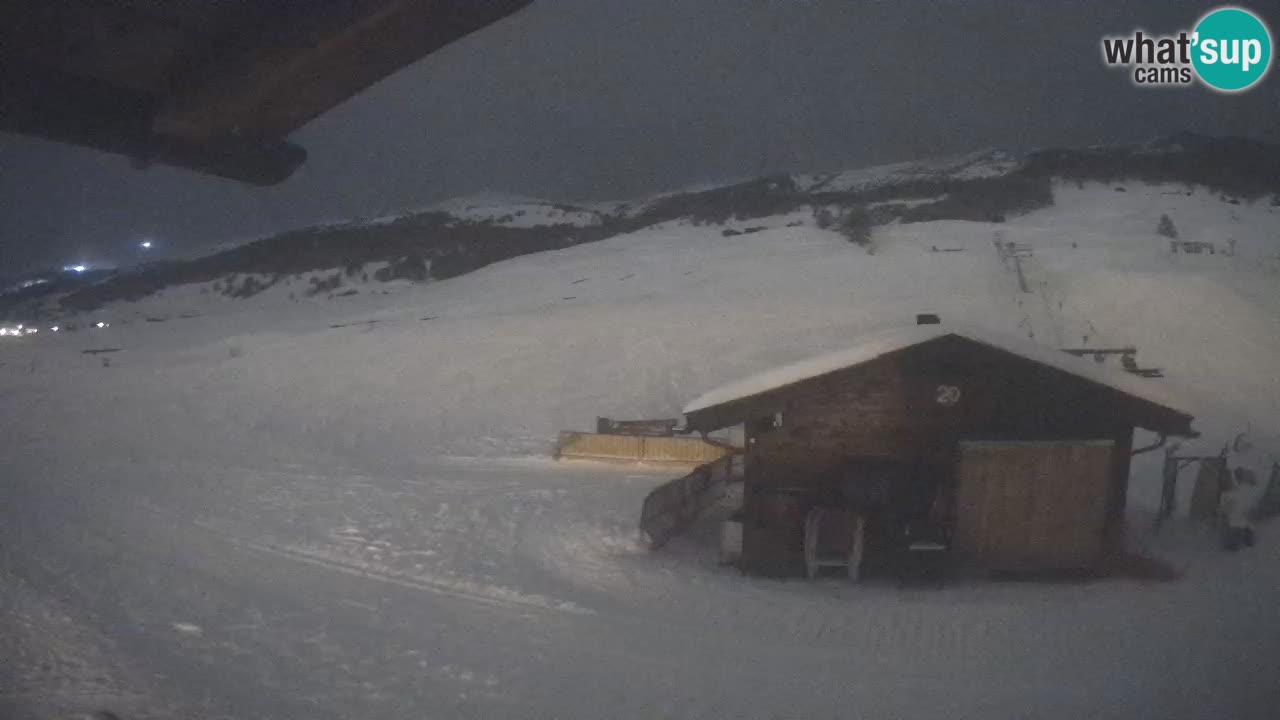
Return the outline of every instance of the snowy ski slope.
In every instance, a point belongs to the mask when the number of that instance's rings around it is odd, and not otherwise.
[[[1260,527],[1260,547],[1231,556],[1218,550],[1212,534],[1178,523],[1158,537],[1147,528],[1158,490],[1158,457],[1139,457],[1131,500],[1132,542],[1182,571],[1182,580],[1164,585],[1120,579],[1077,585],[979,584],[920,594],[887,587],[773,582],[742,577],[715,564],[710,523],[653,557],[633,543],[640,498],[668,476],[651,471],[558,466],[544,459],[558,430],[591,428],[595,417],[674,417],[693,398],[727,382],[848,345],[857,335],[911,322],[918,311],[1055,346],[1135,344],[1140,364],[1163,368],[1166,378],[1147,381],[1184,401],[1204,436],[1183,451],[1213,453],[1244,431],[1251,447],[1231,457],[1263,477],[1280,450],[1275,422],[1280,415],[1280,210],[1267,199],[1233,206],[1204,188],[1057,184],[1054,206],[997,224],[950,221],[879,227],[873,255],[818,227],[806,212],[722,226],[673,223],[570,249],[523,256],[453,279],[421,285],[351,281],[356,295],[304,297],[305,276],[243,301],[185,286],[133,303],[115,303],[82,319],[111,326],[0,342],[0,470],[7,482],[0,513],[0,559],[0,630],[18,661],[1,670],[0,715],[24,719],[110,706],[140,717],[848,717],[1273,718],[1280,644],[1280,540],[1271,526]],[[1235,241],[1235,255],[1174,256],[1154,227],[1167,212],[1185,240]],[[996,235],[1032,249],[1024,265],[1027,294],[992,245]],[[766,230],[725,238],[722,229],[764,225]]]

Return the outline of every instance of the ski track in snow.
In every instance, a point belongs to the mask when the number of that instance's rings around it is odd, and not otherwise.
[[[0,665],[0,715],[10,720],[77,717],[106,708],[133,718],[162,717],[170,710],[151,678],[141,677],[132,663],[121,657],[111,640],[96,632],[78,609],[38,592],[22,579],[0,574],[0,654],[5,659]]]

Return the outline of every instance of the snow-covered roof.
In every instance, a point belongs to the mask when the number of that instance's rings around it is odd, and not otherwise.
[[[705,393],[685,406],[683,413],[693,413],[711,407],[753,396],[864,363],[893,352],[946,336],[955,336],[995,348],[1074,375],[1189,416],[1191,412],[1183,409],[1174,395],[1163,384],[1017,337],[972,327],[936,324],[895,328],[866,335],[850,347],[768,370],[730,383]]]

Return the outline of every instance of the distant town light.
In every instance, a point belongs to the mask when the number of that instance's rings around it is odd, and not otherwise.
[[[80,264],[74,265],[64,266],[63,269],[66,272],[71,272],[82,273],[87,270],[87,266]]]
[[[100,322],[96,323],[95,327],[99,328],[103,328],[108,327],[108,324],[100,321]]]
[[[51,327],[51,331],[54,332],[58,332],[60,328],[56,325]]]
[[[150,249],[152,246],[152,241],[148,240],[140,242],[140,246],[145,249]]]
[[[32,334],[38,332],[38,328],[28,328],[24,331],[28,334]]]

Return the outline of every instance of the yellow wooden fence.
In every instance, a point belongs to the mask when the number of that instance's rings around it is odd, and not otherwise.
[[[614,435],[567,431],[560,433],[556,454],[559,459],[566,459],[699,465],[717,460],[732,453],[732,449],[694,437],[653,437]]]

